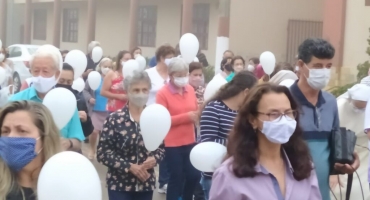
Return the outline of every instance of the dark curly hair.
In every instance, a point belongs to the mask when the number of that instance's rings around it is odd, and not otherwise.
[[[254,119],[258,116],[258,106],[261,99],[266,93],[277,93],[279,94],[284,93],[290,101],[291,107],[294,110],[299,110],[298,106],[293,97],[290,93],[289,89],[284,86],[273,85],[269,83],[265,83],[256,86],[250,90],[243,105],[240,109],[233,128],[229,136],[227,147],[228,154],[227,158],[233,157],[232,168],[235,175],[240,178],[245,177],[253,177],[257,174],[255,168],[258,162],[259,155],[258,154],[258,132],[253,127],[249,120]],[[308,147],[303,138],[303,134],[301,129],[297,124],[297,126],[293,134],[287,143],[281,145],[285,151],[294,170],[293,175],[296,180],[300,181],[309,177],[313,168],[311,162],[312,162]],[[298,125],[299,123],[299,116],[295,117]]]

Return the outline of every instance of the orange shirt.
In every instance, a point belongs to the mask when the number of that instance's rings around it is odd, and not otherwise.
[[[161,88],[157,93],[156,98],[156,103],[162,105],[167,108],[171,116],[171,127],[168,134],[165,139],[165,147],[176,147],[183,146],[195,143],[195,129],[193,121],[189,118],[188,112],[197,110],[197,101],[196,97],[195,92],[192,86],[188,85],[184,87],[183,95],[179,94],[171,83],[169,83]]]

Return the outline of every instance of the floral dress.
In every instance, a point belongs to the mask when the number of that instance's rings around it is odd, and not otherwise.
[[[112,85],[110,89],[110,92],[116,94],[126,94],[123,84],[123,76],[117,74],[119,73],[115,72],[117,76],[117,77],[112,80]],[[107,107],[107,111],[112,112],[117,111],[115,110],[121,109],[126,105],[127,101],[116,99],[108,99]]]
[[[153,191],[155,188],[156,180],[154,168],[148,170],[150,177],[147,181],[143,182],[129,171],[131,164],[141,164],[149,157],[153,156],[158,163],[164,158],[164,148],[163,144],[156,150],[152,152],[149,151],[145,148],[139,124],[133,120],[129,112],[128,105],[126,105],[122,110],[118,110],[110,115],[104,123],[100,138],[97,153],[97,161],[108,167],[108,170],[106,179],[108,190],[133,192],[146,191]]]

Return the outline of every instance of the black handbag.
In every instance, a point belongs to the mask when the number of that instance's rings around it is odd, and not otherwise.
[[[352,164],[354,161],[354,150],[356,143],[357,138],[355,133],[352,131],[341,126],[339,130],[333,130],[331,134],[331,136],[329,140],[330,150],[330,175],[337,175],[344,174],[337,171],[336,171],[334,167],[335,163],[346,164]],[[348,174],[347,185],[346,200],[349,200],[351,191],[353,176],[353,174]]]

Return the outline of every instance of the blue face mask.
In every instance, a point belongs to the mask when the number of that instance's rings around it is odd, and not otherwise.
[[[40,139],[39,138],[35,139],[33,138],[17,137],[0,137],[0,155],[1,159],[5,162],[10,169],[16,172],[18,172],[22,169],[33,160],[35,159],[38,154],[35,151],[36,140]]]

